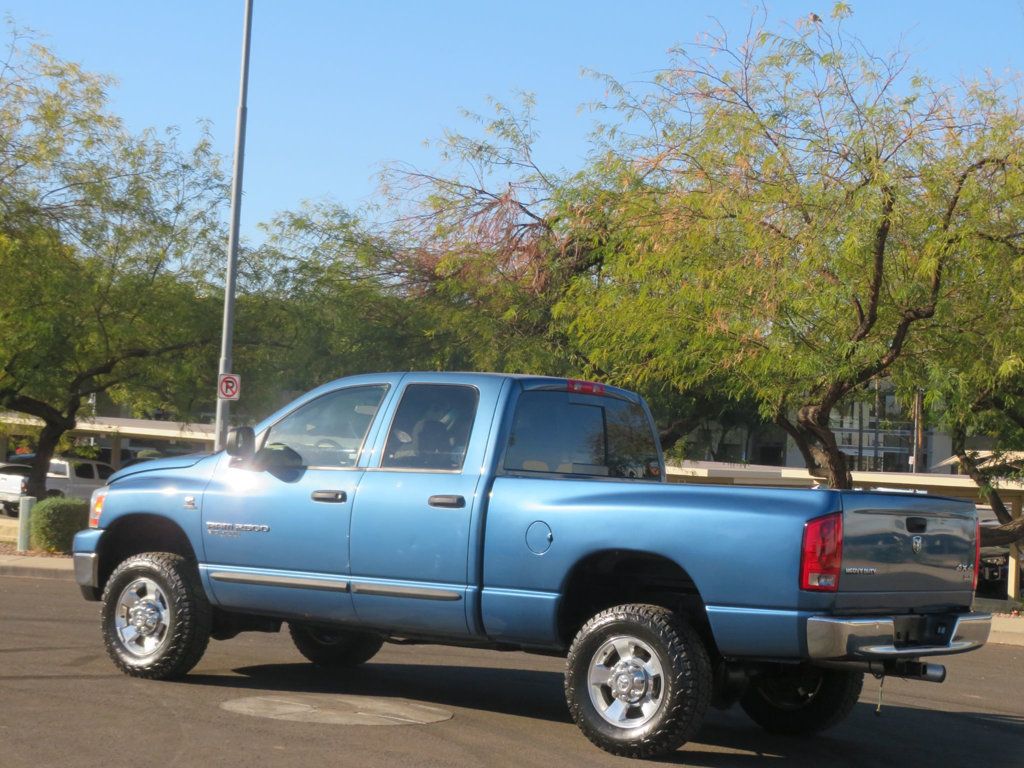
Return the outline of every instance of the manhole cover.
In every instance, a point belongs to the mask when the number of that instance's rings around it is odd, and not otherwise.
[[[421,725],[446,721],[453,717],[453,712],[444,709],[398,699],[326,694],[287,694],[240,698],[222,703],[220,708],[239,714],[287,721],[336,725]]]

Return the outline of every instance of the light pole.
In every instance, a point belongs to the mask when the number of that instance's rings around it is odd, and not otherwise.
[[[245,0],[245,11],[239,103],[236,128],[236,139],[232,182],[231,223],[229,234],[221,349],[219,371],[221,375],[231,373],[235,289],[242,187],[247,110],[247,94],[253,0]],[[225,446],[228,428],[229,403],[218,386],[215,450],[220,450]]]

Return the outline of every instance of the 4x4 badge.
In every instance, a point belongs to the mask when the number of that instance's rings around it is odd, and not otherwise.
[[[915,554],[921,552],[923,545],[923,538],[920,536],[914,536],[912,539],[912,549]]]

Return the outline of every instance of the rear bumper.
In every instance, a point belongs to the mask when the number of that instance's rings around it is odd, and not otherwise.
[[[961,653],[977,649],[987,642],[991,626],[991,614],[966,613],[946,616],[939,622],[933,635],[937,642],[924,644],[898,642],[897,617],[848,618],[812,617],[807,620],[806,629],[807,650],[811,659],[848,660],[878,660],[920,657]]]

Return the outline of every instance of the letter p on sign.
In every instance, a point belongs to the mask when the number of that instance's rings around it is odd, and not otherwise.
[[[219,374],[218,383],[218,399],[238,401],[240,393],[240,378],[237,374]]]

